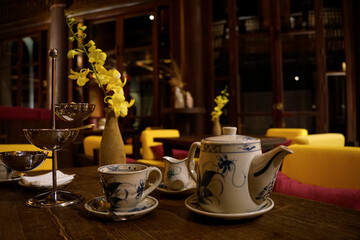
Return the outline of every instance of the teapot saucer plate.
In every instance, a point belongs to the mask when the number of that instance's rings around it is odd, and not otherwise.
[[[194,193],[194,192],[196,188],[196,183],[195,181],[191,179],[189,184],[184,188],[179,190],[173,190],[166,187],[165,183],[160,183],[160,184],[156,189],[162,192],[169,194],[175,194],[173,195],[180,194],[190,194]]]
[[[261,215],[269,211],[273,208],[274,204],[273,200],[269,198],[267,198],[266,203],[261,209],[255,211],[242,213],[218,213],[210,212],[203,210],[200,206],[198,202],[197,194],[193,194],[185,200],[185,204],[188,209],[198,214],[211,217],[224,219],[227,220],[238,220],[242,219],[253,218]]]
[[[118,212],[113,212],[109,211],[110,207],[109,203],[104,196],[100,196],[90,200],[84,204],[85,209],[92,214],[98,217],[105,219],[117,221],[123,221],[136,219],[141,217],[155,209],[158,205],[158,201],[155,197],[148,196],[139,203],[137,205],[135,209],[130,211]]]

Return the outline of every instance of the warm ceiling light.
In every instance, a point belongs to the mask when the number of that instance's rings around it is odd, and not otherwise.
[[[299,81],[299,77],[297,76],[294,77],[295,81]]]
[[[149,15],[149,19],[152,20],[154,20],[154,15]]]

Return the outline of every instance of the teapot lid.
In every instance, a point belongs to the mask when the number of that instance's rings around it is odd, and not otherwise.
[[[236,135],[237,128],[235,127],[223,127],[223,135],[217,136],[208,137],[203,140],[206,141],[213,143],[225,144],[228,143],[255,143],[260,141],[260,139],[248,136],[240,135]]]

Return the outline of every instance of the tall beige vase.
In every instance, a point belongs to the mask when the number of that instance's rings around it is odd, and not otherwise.
[[[212,133],[214,136],[218,136],[222,134],[221,126],[219,118],[215,118],[213,122],[213,129]]]
[[[111,164],[126,164],[126,155],[124,147],[124,144],[118,123],[118,119],[115,115],[113,111],[106,109],[106,121],[104,129],[102,136],[100,151],[100,155],[99,164],[101,166]]]

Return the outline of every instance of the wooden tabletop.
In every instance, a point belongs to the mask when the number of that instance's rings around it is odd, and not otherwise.
[[[35,196],[37,192],[20,186],[16,182],[0,184],[0,240],[33,239],[49,239],[53,240],[60,239],[95,239],[99,240],[116,239],[228,239],[360,239],[360,211],[274,193],[270,195],[275,204],[274,208],[261,216],[252,219],[242,220],[225,220],[199,215],[187,209],[183,201],[189,196],[167,195],[157,190],[149,194],[159,200],[159,205],[153,211],[142,217],[131,221],[117,222],[101,219],[90,214],[84,207],[84,203],[102,194],[99,178],[96,171],[97,167],[81,167],[61,170],[65,173],[76,173],[75,180],[67,187],[69,191],[83,195],[85,199],[83,203],[67,207],[58,207],[47,209],[26,207],[24,203],[26,199]]]
[[[154,139],[155,142],[161,142],[163,143],[164,153],[165,156],[172,156],[172,149],[174,149],[189,150],[192,143],[198,141],[200,141],[205,138],[209,137],[209,135],[201,135],[197,136],[193,135],[191,136],[183,136],[172,138],[159,137],[155,138]],[[278,144],[284,143],[287,139],[283,137],[278,137],[254,136],[258,138],[259,138],[261,142],[261,146],[263,151],[267,151],[274,148]]]

